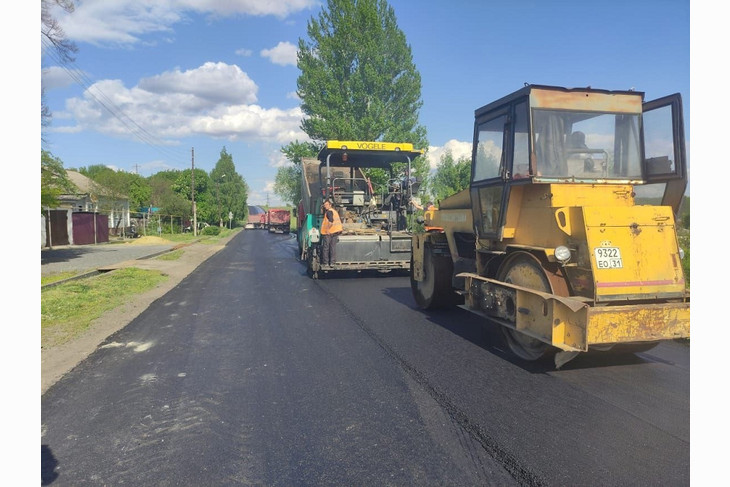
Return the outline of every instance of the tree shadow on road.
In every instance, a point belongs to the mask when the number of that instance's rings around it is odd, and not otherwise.
[[[59,475],[55,470],[59,463],[53,454],[49,446],[47,445],[41,445],[41,470],[42,486],[49,485],[57,479]]]

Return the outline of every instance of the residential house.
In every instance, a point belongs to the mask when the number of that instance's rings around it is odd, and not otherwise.
[[[77,171],[66,170],[67,176],[77,190],[73,193],[63,194],[58,197],[58,206],[52,209],[48,208],[42,218],[42,246],[65,245],[77,245],[109,241],[109,233],[119,235],[130,225],[129,201],[127,195],[115,194],[113,190],[101,186]]]

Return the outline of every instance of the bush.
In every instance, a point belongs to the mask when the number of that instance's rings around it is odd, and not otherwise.
[[[220,227],[211,225],[204,228],[203,229],[201,233],[202,235],[215,236],[219,235],[221,230],[221,228]]]

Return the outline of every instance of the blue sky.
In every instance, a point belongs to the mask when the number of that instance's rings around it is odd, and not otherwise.
[[[306,140],[299,127],[302,114],[296,94],[296,47],[299,37],[306,37],[307,20],[319,13],[323,3],[312,0],[172,0],[162,1],[77,0],[74,14],[55,13],[67,35],[79,48],[74,64],[61,68],[52,56],[42,55],[41,78],[54,119],[43,146],[62,160],[67,168],[100,164],[148,176],[163,169],[189,169],[194,148],[195,167],[211,171],[224,145],[250,188],[249,204],[280,204],[272,188],[277,168],[286,163],[279,149],[293,139]],[[420,121],[427,129],[432,166],[447,148],[457,156],[469,154],[474,110],[529,83],[622,90],[632,88],[645,92],[647,101],[679,91],[683,96],[687,137],[689,141],[690,65],[690,1],[539,1],[391,0],[398,23],[412,49],[415,64],[422,77],[422,106]]]

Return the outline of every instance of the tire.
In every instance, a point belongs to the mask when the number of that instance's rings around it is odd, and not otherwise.
[[[420,281],[416,281],[413,277],[413,267],[414,265],[413,256],[411,256],[411,265],[410,269],[411,283],[411,287],[414,298],[418,306],[423,309],[429,309],[453,305],[457,302],[458,297],[452,288],[451,283],[453,271],[453,264],[450,257],[434,255],[430,245],[426,245],[424,249],[424,280]]]
[[[539,261],[533,256],[526,252],[516,252],[504,262],[497,275],[497,280],[543,292],[552,293],[552,287],[548,277]],[[535,361],[543,357],[549,351],[554,350],[550,345],[507,326],[502,326],[502,333],[509,348],[514,355],[526,361]]]

